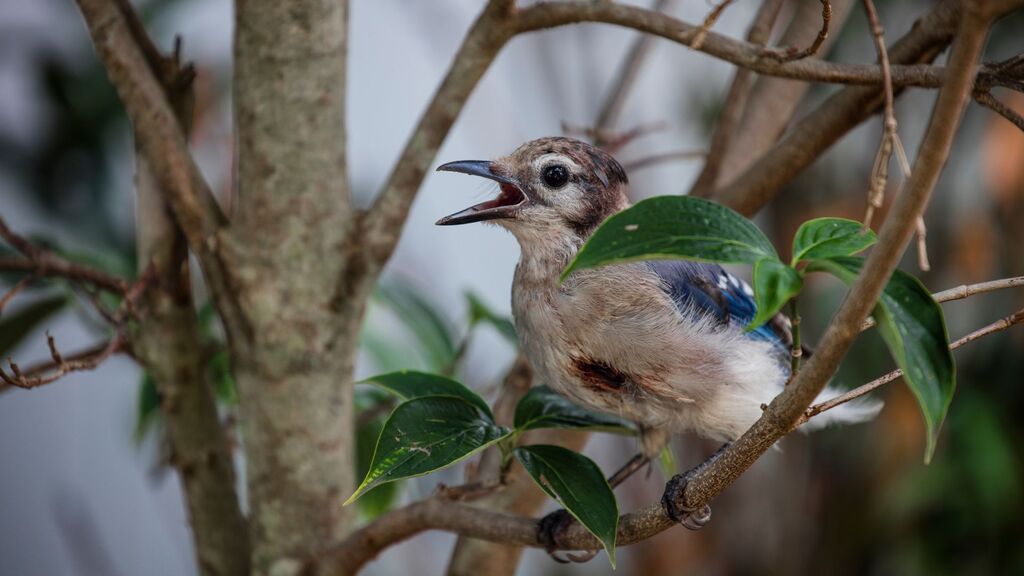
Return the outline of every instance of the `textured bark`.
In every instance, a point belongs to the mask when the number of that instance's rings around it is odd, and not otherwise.
[[[137,231],[138,269],[152,266],[156,284],[145,291],[140,305],[148,312],[145,321],[140,323],[133,339],[135,356],[155,382],[162,399],[161,407],[172,452],[171,462],[179,473],[191,526],[199,572],[210,575],[245,575],[249,568],[248,532],[235,489],[235,472],[223,429],[220,424],[214,397],[205,376],[204,361],[191,289],[185,238],[172,219],[163,195],[144,158],[137,153]],[[180,118],[188,117],[189,91],[185,87],[171,96]]]
[[[353,226],[345,168],[344,105],[347,13],[345,3],[332,0],[239,0],[236,5],[234,104],[236,125],[239,211],[231,223],[230,250],[240,284],[237,296],[251,331],[246,340],[233,339],[234,367],[240,390],[242,428],[246,451],[254,572],[284,574],[296,572],[302,562],[335,543],[349,530],[348,510],[339,504],[353,490],[352,373],[356,336],[367,292],[361,280],[338,296],[336,285],[349,274],[346,241]]]
[[[783,139],[729,184],[717,189],[712,198],[746,215],[752,215],[774,198],[784,185],[790,181],[851,129],[870,117],[880,109],[884,99],[880,86],[862,87],[850,86],[833,95],[815,110],[797,122]],[[916,22],[913,28],[889,49],[890,61],[895,64],[911,64],[928,62],[935,58],[953,38],[962,13],[960,1],[946,0],[938,5],[927,15]]]
[[[737,125],[737,130],[732,144],[725,153],[717,183],[728,182],[748,167],[777,141],[789,124],[810,84],[806,82],[762,75],[754,84],[749,100]],[[778,43],[783,46],[804,46],[812,41],[821,18],[821,8],[817,2],[797,2],[795,13],[788,28]],[[854,4],[853,0],[832,0],[832,30],[818,54],[824,56],[832,45],[837,41]]]

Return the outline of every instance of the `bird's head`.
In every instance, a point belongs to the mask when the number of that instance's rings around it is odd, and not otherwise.
[[[578,140],[560,137],[552,137],[535,140],[522,145],[509,156],[490,161],[459,161],[443,164],[436,170],[464,173],[483,177],[498,182],[500,192],[497,198],[478,204],[438,220],[437,225],[453,225],[484,221],[491,221],[509,230],[524,245],[546,242],[578,244],[585,240],[602,221],[629,205],[626,194],[627,177],[621,165],[605,151]]]

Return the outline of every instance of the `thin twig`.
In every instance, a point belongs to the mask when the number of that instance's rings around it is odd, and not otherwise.
[[[690,49],[699,50],[703,44],[711,27],[715,24],[722,13],[734,0],[720,0],[718,4],[714,6],[705,18],[703,22],[694,34],[690,44]]]
[[[963,299],[976,295],[1011,288],[1020,287],[1024,287],[1024,275],[969,285],[962,285],[935,293],[933,297],[937,302],[941,303]]]
[[[366,215],[360,233],[371,275],[382,267],[396,245],[412,200],[439,148],[468,97],[500,49],[515,35],[583,22],[600,22],[627,27],[689,46],[697,27],[658,12],[614,2],[550,1],[515,10],[510,2],[491,1],[469,31],[444,80],[425,111],[379,195]],[[781,62],[763,56],[762,47],[709,32],[700,49],[704,53],[762,74],[807,81],[875,85],[883,81],[880,66],[874,65],[833,63],[813,58]],[[923,54],[932,56],[938,45],[943,45],[951,36],[960,3],[947,1],[938,6],[901,40],[904,47],[898,59],[894,48],[893,60],[905,64],[892,66],[890,75],[895,86],[941,87],[948,76],[948,68],[917,63]],[[817,150],[847,131],[873,110],[863,102],[873,99],[874,92],[847,94],[842,103],[855,111],[839,115],[830,115],[827,124],[815,117],[816,140],[829,142],[813,146],[809,155],[812,160]],[[984,67],[976,67],[980,82],[1000,82],[998,73]],[[787,169],[760,184],[757,189],[774,188],[778,179],[790,179],[792,170]],[[729,190],[730,197],[741,186],[745,195],[749,184],[738,181]]]
[[[67,359],[63,358],[57,349],[54,337],[47,332],[47,342],[51,355],[51,362],[34,368],[29,372],[22,372],[18,364],[8,358],[8,364],[12,374],[8,375],[0,365],[0,379],[9,386],[27,389],[33,388],[54,382],[63,376],[72,372],[90,370],[94,369],[105,360],[122,349],[127,341],[122,332],[118,332],[102,349],[95,353],[85,356],[76,355]]]
[[[252,331],[238,303],[236,282],[231,258],[226,257],[222,233],[228,223],[211,190],[194,161],[176,115],[165,95],[165,88],[150,67],[147,57],[139,47],[121,0],[76,0],[99,56],[132,122],[136,137],[179,225],[185,234],[189,246],[197,256],[206,281],[222,319],[240,338],[250,336]]]
[[[798,422],[797,427],[816,415],[865,395],[878,388],[903,376],[903,370],[896,369],[872,381],[831,399],[809,407],[802,418]],[[966,335],[950,344],[950,349],[954,350],[966,344],[993,333],[1005,330],[1024,321],[1024,308],[1010,315]]]
[[[764,56],[780,62],[789,62],[803,59],[815,54],[828,37],[832,14],[832,8],[829,0],[821,0],[822,8],[822,25],[817,35],[810,46],[802,49],[795,47],[765,49],[763,52]]]
[[[654,43],[655,37],[651,35],[643,34],[637,36],[629,50],[618,71],[612,84],[612,88],[606,96],[600,112],[594,125],[594,130],[598,133],[608,133],[612,131],[620,118],[626,102],[634,86],[645,61]],[[656,0],[651,10],[659,13],[664,12],[671,7],[675,0]]]
[[[0,314],[1,314],[6,305],[19,293],[29,286],[34,281],[38,278],[38,274],[33,273],[23,278],[18,282],[5,294],[0,299]]]
[[[964,299],[975,295],[987,293],[1000,290],[1024,286],[1024,276],[1019,276],[968,285],[962,285],[932,294],[932,297],[936,302],[941,303]],[[861,330],[867,330],[875,325],[875,320],[872,318],[867,318],[861,325]]]
[[[995,112],[1011,122],[1022,131],[1024,131],[1024,116],[1012,109],[986,90],[980,90],[975,92],[974,97],[978,103]]]
[[[884,38],[884,31],[872,0],[862,0],[870,26],[878,58],[883,74],[884,115],[882,140],[877,152],[871,174],[868,193],[868,204],[864,218],[864,228],[870,228],[874,212],[883,205],[888,175],[888,167],[897,134],[897,123],[894,112],[894,97],[890,64]]]
[[[736,70],[725,99],[709,145],[708,154],[702,170],[690,188],[689,195],[707,197],[714,189],[719,178],[724,161],[735,136],[744,113],[755,75],[750,69],[740,67]],[[782,0],[764,0],[747,33],[747,41],[752,44],[762,46],[769,40],[772,28],[782,4]]]
[[[884,104],[880,88],[848,87],[831,96],[822,104],[792,125],[781,139],[741,173],[715,191],[712,198],[750,217],[770,201],[801,171],[811,164],[825,151],[853,128],[869,118]],[[939,4],[888,50],[891,63],[910,64],[930,61],[948,45],[962,16],[962,4],[954,0],[946,0]],[[892,66],[893,81],[896,85],[899,66]],[[791,64],[807,63],[815,60],[809,59]]]

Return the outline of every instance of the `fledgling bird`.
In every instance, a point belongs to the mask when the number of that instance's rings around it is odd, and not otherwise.
[[[628,177],[619,163],[605,151],[574,139],[555,137],[528,141],[508,156],[491,161],[462,161],[443,164],[438,170],[477,175],[499,183],[498,197],[438,220],[440,226],[490,221],[512,232],[522,249],[512,288],[512,312],[521,346],[540,380],[579,404],[637,422],[644,457],[656,456],[672,433],[692,432],[709,439],[731,443],[760,418],[762,407],[782,391],[790,372],[790,322],[783,314],[749,333],[743,329],[757,311],[750,287],[718,265],[676,260],[647,261],[575,271],[562,283],[560,275],[586,240],[606,218],[628,207]],[[881,405],[846,405],[811,420],[809,427],[831,422],[857,422],[873,417]],[[710,510],[673,510],[668,502],[669,514],[691,529],[706,523]]]

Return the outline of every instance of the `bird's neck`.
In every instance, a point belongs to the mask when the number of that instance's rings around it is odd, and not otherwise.
[[[520,239],[521,255],[516,272],[518,284],[535,289],[558,289],[560,275],[576,255],[584,240],[572,234],[552,235],[542,239],[534,238]]]

